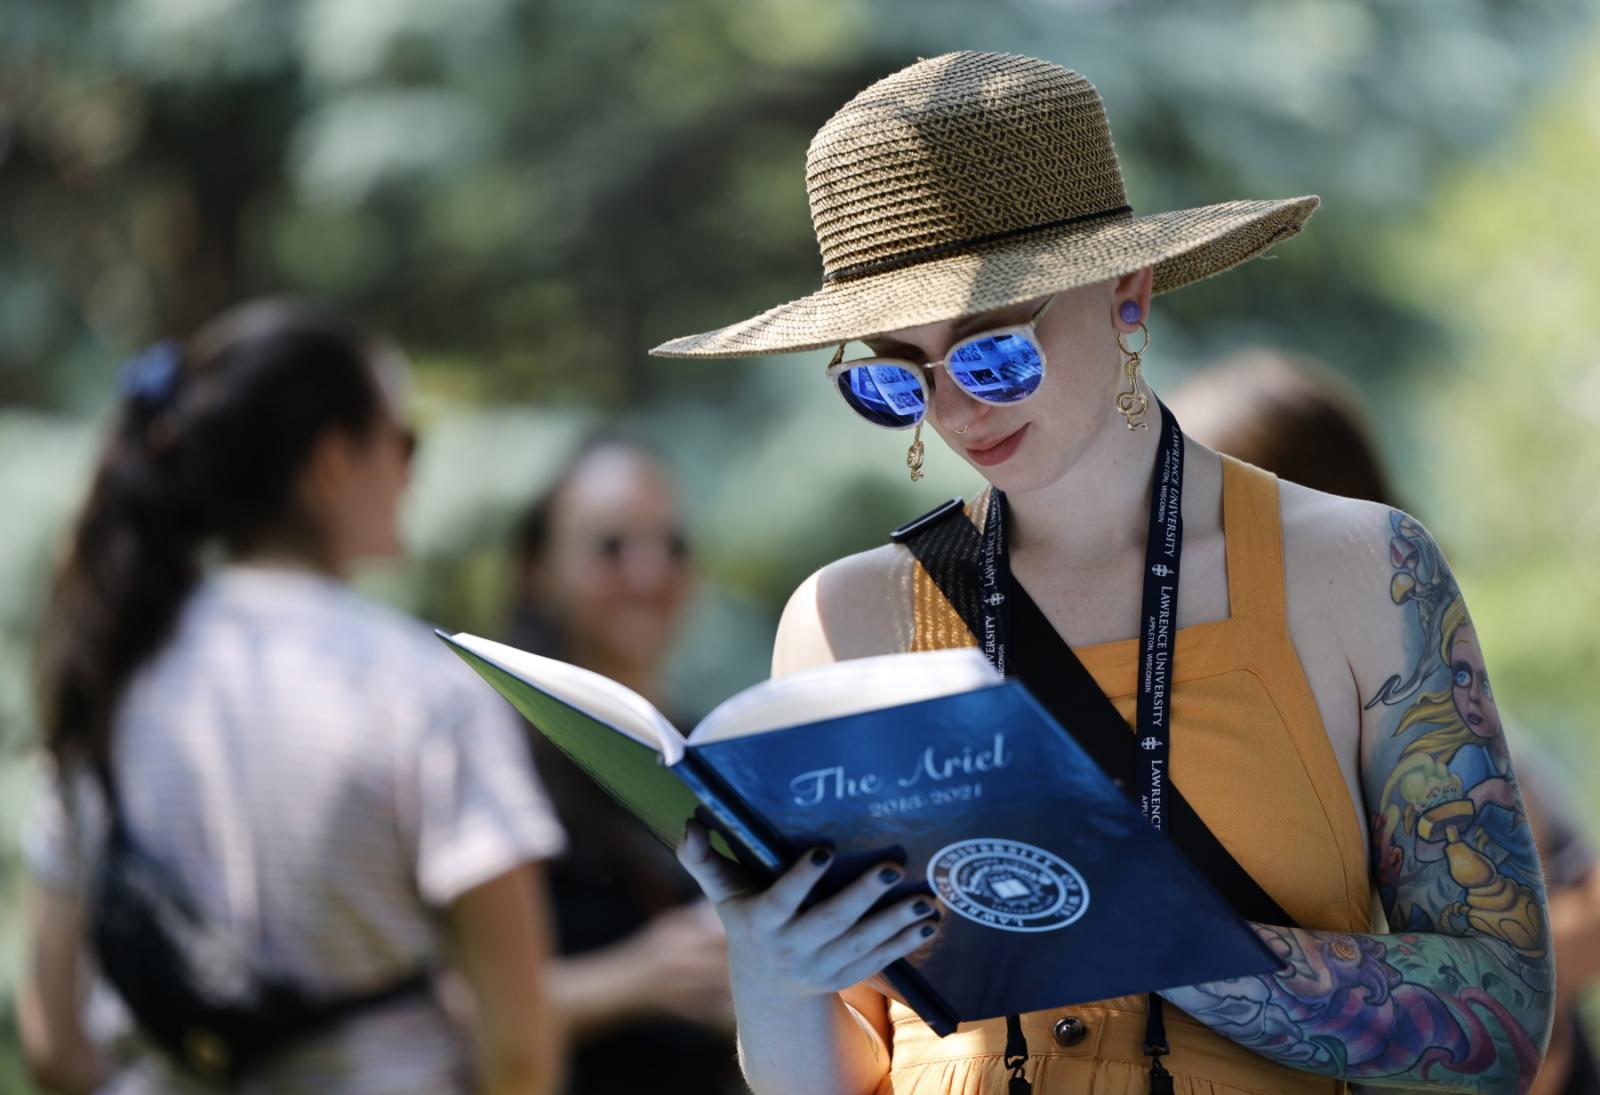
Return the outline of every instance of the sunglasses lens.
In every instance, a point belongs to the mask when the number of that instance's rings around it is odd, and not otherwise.
[[[922,419],[925,409],[925,395],[918,377],[912,372],[900,366],[885,364],[864,364],[842,370],[837,375],[837,384],[846,401],[862,417],[877,425],[893,428],[910,427]]]
[[[982,401],[999,404],[1012,403],[1028,398],[1039,388],[1044,372],[1044,362],[1038,346],[1025,333],[1013,333],[975,338],[959,345],[949,354],[948,362],[950,371],[959,385],[969,394]]]

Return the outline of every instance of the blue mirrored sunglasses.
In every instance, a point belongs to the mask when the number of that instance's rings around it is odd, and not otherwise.
[[[923,419],[931,394],[928,375],[941,364],[960,389],[980,402],[1006,406],[1027,399],[1037,391],[1045,377],[1046,357],[1035,328],[1056,298],[1052,294],[1026,323],[981,331],[955,342],[940,361],[923,363],[883,356],[844,361],[842,344],[827,368],[827,377],[853,411],[872,424],[894,430],[912,428]]]

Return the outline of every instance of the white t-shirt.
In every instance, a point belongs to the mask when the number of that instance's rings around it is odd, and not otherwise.
[[[339,995],[373,989],[442,963],[440,910],[465,891],[522,864],[559,853],[565,839],[535,775],[520,725],[496,694],[422,626],[361,599],[338,583],[306,573],[230,566],[207,578],[187,601],[171,640],[130,682],[115,720],[113,769],[132,836],[140,847],[175,871],[204,914],[256,943],[265,962],[311,994]],[[291,1050],[239,1090],[252,1093],[429,1093],[467,1090],[467,1054],[433,998],[420,993],[351,1019]],[[24,855],[41,885],[82,894],[104,837],[105,807],[91,778],[78,774],[63,795],[53,780],[24,833]],[[117,1043],[128,1058],[107,1090],[118,1095],[204,1091],[139,1046],[118,1000],[101,985],[90,1004],[90,1033]]]

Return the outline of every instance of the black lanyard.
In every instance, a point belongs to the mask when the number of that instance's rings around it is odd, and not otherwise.
[[[1162,425],[1153,478],[1151,507],[1143,579],[1140,638],[1139,690],[1135,728],[1145,765],[1140,801],[1146,818],[1157,830],[1164,830],[1166,787],[1170,766],[1170,699],[1182,541],[1181,502],[1184,454],[1182,433],[1173,417],[1160,402]],[[986,656],[1002,676],[1010,674],[1010,574],[1005,529],[1005,496],[997,489],[992,492],[980,554],[979,577],[982,629],[979,642]]]
[[[1182,543],[1183,436],[1173,415],[1157,400],[1162,422],[1153,476],[1141,606],[1139,681],[1135,731],[1144,764],[1140,798],[1145,817],[1158,831],[1164,831],[1170,774],[1170,693],[1175,653],[1176,617]],[[1011,579],[1005,531],[1005,497],[997,488],[992,492],[979,557],[980,647],[1002,677],[1009,674],[1010,606]],[[1151,1092],[1171,1091],[1171,1080],[1160,1059],[1168,1052],[1160,997],[1150,994],[1145,1051],[1152,1058]],[[1006,1065],[1013,1070],[1012,1091],[1027,1090],[1021,1072],[1027,1049],[1017,1017],[1009,1016]]]

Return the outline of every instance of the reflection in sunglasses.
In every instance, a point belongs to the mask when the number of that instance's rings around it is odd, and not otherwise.
[[[919,423],[925,413],[931,374],[942,364],[955,384],[970,397],[999,406],[1019,402],[1032,396],[1042,384],[1045,370],[1045,357],[1036,332],[1037,325],[1056,297],[1050,296],[1024,325],[982,331],[965,337],[950,347],[942,361],[923,364],[892,358],[872,358],[843,362],[844,346],[840,346],[827,370],[845,401],[859,415],[873,424],[891,429],[907,429]],[[925,382],[922,370],[930,374]]]

